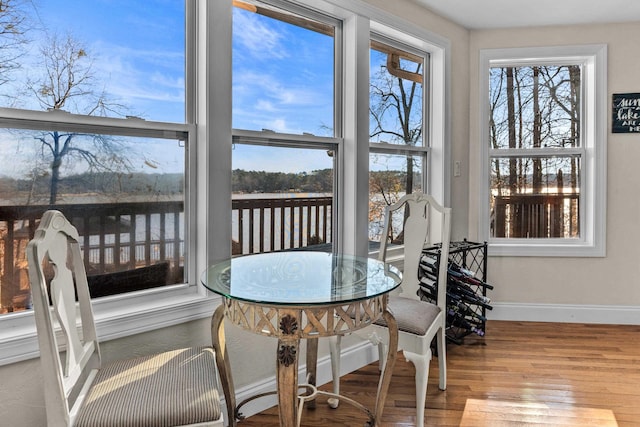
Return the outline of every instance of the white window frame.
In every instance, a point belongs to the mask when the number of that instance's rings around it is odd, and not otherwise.
[[[481,183],[480,211],[478,215],[480,238],[489,243],[488,248],[489,255],[502,256],[555,256],[578,257],[604,257],[606,253],[606,178],[607,134],[607,45],[579,45],[571,46],[495,49],[480,50],[479,91],[481,166]],[[491,238],[489,227],[490,157],[508,154],[508,150],[494,150],[489,148],[489,73],[492,66],[506,67],[539,64],[578,64],[582,65],[583,105],[581,125],[582,139],[578,149],[581,156],[580,238],[523,239],[519,238]]]
[[[331,17],[325,13],[291,2],[285,2],[281,0],[261,0],[266,3],[311,20],[334,26],[335,30],[333,38],[335,47],[334,54],[333,127],[333,136],[318,136],[307,133],[297,134],[289,134],[266,130],[260,131],[232,128],[232,144],[238,144],[303,149],[321,149],[335,152],[338,159],[338,165],[334,172],[334,183],[340,183],[336,178],[340,173],[340,157],[344,141],[342,137],[343,131],[342,119],[343,119],[341,90],[344,73],[342,65],[343,51],[343,42],[341,20]],[[339,229],[340,223],[336,215],[332,213],[331,238],[334,247],[338,247],[341,243],[337,237],[341,234]],[[332,212],[338,212],[340,205],[339,197],[340,193],[339,188],[334,188],[333,205]]]
[[[369,142],[369,150],[370,154],[406,156],[411,155],[421,158],[421,169],[420,174],[421,178],[420,187],[422,192],[430,193],[430,185],[434,180],[435,176],[430,176],[431,167],[430,162],[432,150],[429,131],[431,127],[431,91],[429,86],[430,82],[430,58],[427,52],[418,48],[421,44],[418,40],[408,38],[405,34],[403,43],[391,37],[389,29],[381,25],[374,25],[379,32],[371,31],[371,39],[408,52],[423,57],[422,73],[423,77],[422,94],[422,144],[418,146],[411,146],[380,142]],[[387,259],[393,261],[401,260],[404,252],[403,245],[397,245],[396,247],[388,248]],[[370,256],[378,256],[378,248],[369,252]],[[436,183],[442,180],[436,179]],[[406,44],[407,40],[411,44]]]
[[[448,164],[450,159],[450,106],[448,102],[450,95],[449,78],[449,42],[424,31],[414,32],[407,28],[392,26],[388,23],[372,21],[371,26],[371,33],[382,37],[388,41],[396,41],[401,46],[406,46],[417,51],[413,53],[426,56],[423,71],[426,76],[423,86],[423,126],[426,131],[423,135],[424,144],[420,147],[407,147],[400,145],[387,146],[379,143],[370,143],[371,152],[395,154],[421,153],[423,157],[423,180],[422,184],[423,192],[428,193],[445,206],[450,206],[450,177]]]
[[[96,323],[100,340],[109,340],[197,319],[210,314],[211,304],[202,286],[198,286],[198,272],[194,262],[190,260],[195,247],[194,234],[189,226],[189,250],[187,258],[188,283],[100,298],[92,301]],[[195,139],[195,129],[193,125],[141,121],[136,119],[119,119],[76,115],[60,112],[45,112],[0,108],[0,126],[10,128],[37,129],[62,129],[81,132],[88,132],[143,137],[150,137],[185,140],[188,148],[190,140]],[[33,310],[0,315],[0,365],[39,356]],[[192,207],[193,199],[187,191],[185,202],[185,217],[193,224]],[[196,151],[187,150],[188,155],[192,161]]]
[[[403,48],[408,48],[425,57],[425,65],[422,70],[426,77],[423,86],[423,127],[427,130],[423,134],[424,145],[417,147],[408,147],[400,145],[369,142],[369,153],[406,155],[410,153],[421,155],[423,160],[422,169],[422,191],[431,195],[445,206],[450,206],[450,179],[449,168],[451,151],[450,142],[450,59],[449,55],[450,47],[449,41],[424,30],[401,24],[400,21],[378,18],[370,23],[370,37]],[[402,252],[402,247],[389,250],[387,256],[389,260],[397,260]],[[368,190],[365,198],[361,203],[368,208]],[[369,256],[378,256],[378,250],[369,251]],[[369,97],[369,87],[367,87],[365,96]],[[367,124],[369,119],[367,101]],[[369,84],[369,75],[367,75],[367,84]],[[370,160],[367,154],[367,165]]]
[[[344,103],[344,150],[342,176],[340,222],[343,231],[340,237],[342,245],[339,249],[353,252],[359,255],[371,255],[368,250],[368,238],[369,120],[369,55],[371,32],[426,53],[429,57],[428,87],[430,91],[425,110],[429,115],[427,120],[430,125],[425,140],[430,141],[425,190],[446,206],[450,205],[450,183],[449,165],[450,161],[451,109],[449,101],[451,92],[450,81],[450,56],[451,44],[449,40],[405,20],[383,12],[377,8],[358,0],[297,0],[298,3],[317,8],[322,7],[325,12],[343,20],[343,31],[345,39],[345,49],[344,68],[345,72]],[[355,117],[358,122],[353,124]]]
[[[216,304],[199,283],[199,274],[203,269],[197,255],[198,247],[203,239],[198,239],[197,226],[197,182],[206,181],[206,171],[196,169],[197,151],[193,148],[198,146],[196,127],[193,121],[194,111],[190,106],[196,96],[193,83],[187,90],[187,123],[171,123],[148,121],[133,118],[121,119],[78,115],[55,111],[49,112],[0,108],[0,126],[10,128],[42,129],[61,128],[86,132],[133,136],[184,139],[187,145],[186,173],[189,187],[185,197],[185,217],[188,222],[188,240],[187,283],[100,298],[92,301],[98,336],[101,341],[115,339],[182,323],[210,316]],[[33,310],[0,315],[0,366],[37,357],[39,353]],[[195,66],[190,65],[195,53],[195,1],[186,0],[187,34],[186,63],[187,82],[194,82]]]

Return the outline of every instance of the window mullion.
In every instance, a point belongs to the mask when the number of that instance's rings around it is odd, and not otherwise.
[[[414,154],[424,154],[430,152],[430,147],[422,147],[405,145],[391,144],[373,143],[369,143],[369,151],[372,153],[380,153],[401,154],[405,154],[409,153]]]
[[[574,147],[570,148],[546,148],[524,149],[489,149],[489,156],[493,158],[498,157],[526,157],[531,158],[560,156],[567,157],[565,156],[577,157],[585,155],[585,149],[582,147]]]
[[[340,165],[338,177],[340,183],[339,206],[339,250],[349,253],[366,256],[368,252],[368,206],[369,198],[368,175],[369,107],[369,47],[370,21],[362,16],[355,15],[344,21],[343,36],[344,80],[343,84],[344,120],[344,143],[339,153]]]
[[[300,135],[292,134],[286,134],[264,131],[238,130],[235,129],[232,131],[234,143],[239,143],[259,145],[273,145],[288,146],[290,145],[303,147],[311,145],[341,144],[343,138],[323,137],[305,134]]]

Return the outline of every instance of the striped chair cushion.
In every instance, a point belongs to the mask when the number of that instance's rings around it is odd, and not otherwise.
[[[398,325],[398,330],[418,335],[425,335],[428,329],[432,324],[434,320],[441,310],[437,305],[427,302],[404,297],[392,296],[389,299],[388,308],[393,313]],[[374,323],[387,327],[386,323],[382,317]]]
[[[216,420],[221,416],[221,406],[217,386],[214,350],[210,348],[188,348],[166,352],[161,354],[120,361],[104,366],[97,375],[75,422],[75,427],[165,427],[186,425]]]

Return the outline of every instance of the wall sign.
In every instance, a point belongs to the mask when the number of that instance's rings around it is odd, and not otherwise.
[[[612,111],[613,109],[612,122],[612,133],[640,133],[640,93],[628,93],[626,94],[613,94]]]

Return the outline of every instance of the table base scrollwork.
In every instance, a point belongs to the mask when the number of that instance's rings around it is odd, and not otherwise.
[[[271,305],[225,298],[214,314],[212,320],[212,339],[225,398],[230,427],[237,426],[237,421],[244,418],[239,409],[248,402],[264,395],[255,396],[236,405],[235,394],[224,333],[224,321],[228,321],[241,328],[257,334],[278,338],[277,353],[277,381],[280,422],[281,427],[290,427],[299,426],[304,404],[313,405],[316,395],[326,395],[354,405],[364,411],[368,417],[367,425],[373,427],[379,424],[396,357],[398,336],[395,318],[387,309],[388,294],[383,294],[371,298],[345,303],[314,305]],[[385,366],[379,382],[375,412],[371,412],[362,405],[350,398],[318,390],[315,386],[318,338],[346,334],[370,325],[383,316],[390,330],[389,350]],[[298,363],[301,338],[307,340],[307,384],[298,385]]]

